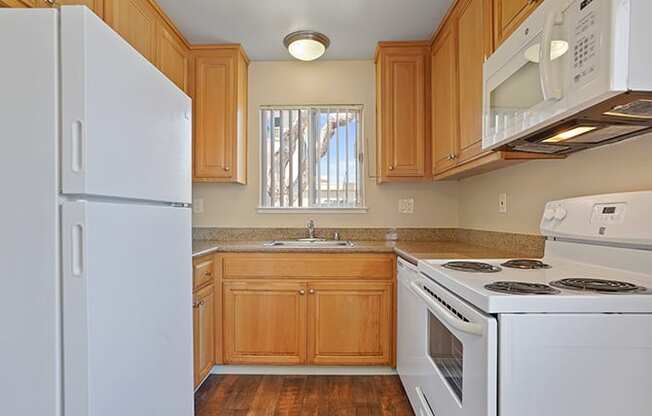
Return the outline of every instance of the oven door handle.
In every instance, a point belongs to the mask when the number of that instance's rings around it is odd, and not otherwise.
[[[439,319],[449,324],[453,328],[461,332],[477,336],[482,336],[484,333],[483,327],[478,324],[464,321],[454,315],[447,309],[433,300],[430,295],[423,290],[416,282],[411,282],[411,286],[415,293],[425,302],[428,307],[437,317]]]

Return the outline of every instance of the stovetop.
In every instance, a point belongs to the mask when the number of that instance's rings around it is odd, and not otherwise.
[[[552,257],[537,261],[529,262],[524,259],[500,259],[476,261],[470,260],[424,260],[419,263],[419,270],[426,276],[486,313],[580,313],[637,312],[652,313],[652,275],[583,263]],[[450,267],[447,262],[460,267]]]

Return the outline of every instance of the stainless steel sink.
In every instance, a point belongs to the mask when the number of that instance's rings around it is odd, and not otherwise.
[[[314,238],[305,238],[307,239],[285,240],[276,240],[263,244],[266,246],[286,247],[309,248],[327,248],[331,247],[335,248],[340,247],[353,247],[354,243],[349,240],[333,240]]]

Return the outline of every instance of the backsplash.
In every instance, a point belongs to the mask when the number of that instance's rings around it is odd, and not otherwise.
[[[543,257],[545,238],[538,235],[509,233],[453,228],[317,228],[315,237],[326,238],[332,238],[335,232],[339,233],[340,239],[358,241],[386,241],[388,234],[395,234],[397,241],[422,242],[453,241],[478,246],[497,249],[507,252],[515,252],[530,257]],[[193,240],[198,241],[265,241],[303,238],[307,237],[307,230],[303,228],[234,228],[194,227],[193,232]]]

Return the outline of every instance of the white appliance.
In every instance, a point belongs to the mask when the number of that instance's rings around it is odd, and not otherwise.
[[[565,154],[621,140],[648,132],[652,127],[652,49],[648,46],[652,31],[649,24],[652,13],[652,3],[648,0],[544,0],[526,20],[484,63],[483,149],[520,151],[553,154]]]
[[[547,236],[543,260],[428,260],[419,262],[421,277],[415,279],[415,293],[420,294],[422,314],[429,313],[430,325],[421,328],[427,339],[420,352],[413,353],[428,360],[433,371],[431,379],[438,389],[424,390],[434,415],[563,416],[609,416],[613,415],[648,416],[652,406],[652,280],[652,191],[592,196],[547,203],[541,224],[541,233]],[[442,354],[443,359],[457,360],[457,371],[453,372],[434,366],[437,362],[427,348],[433,343],[454,346]],[[459,375],[459,382],[449,377],[450,373]],[[403,332],[399,319],[399,338]]]
[[[0,183],[4,196],[0,218],[0,415],[41,416],[189,416],[193,414],[191,255],[191,216],[189,207],[191,192],[191,100],[89,10],[84,7],[63,7],[56,9],[0,9],[0,129],[2,140],[0,155]]]
[[[419,274],[418,269],[400,258],[398,264],[398,323],[397,346],[397,370],[410,401],[417,415],[422,416],[446,415],[450,416],[496,414],[496,367],[489,364],[496,362],[496,320],[486,316],[460,300],[440,286]],[[494,409],[494,413],[485,413],[487,409]]]

